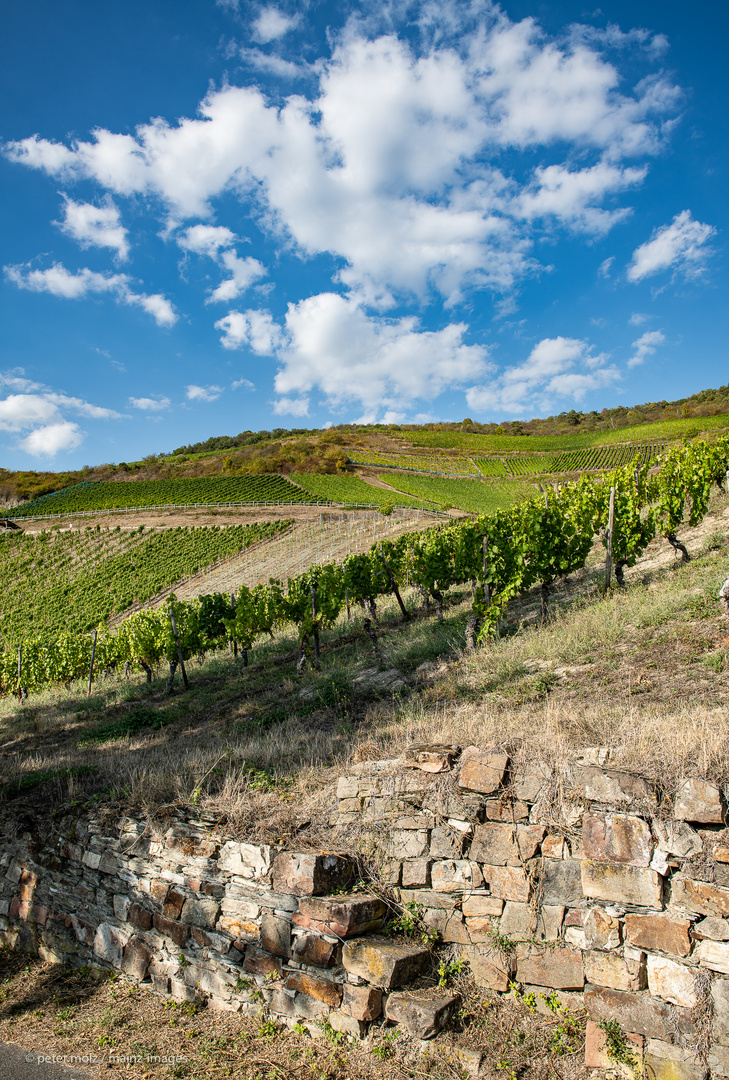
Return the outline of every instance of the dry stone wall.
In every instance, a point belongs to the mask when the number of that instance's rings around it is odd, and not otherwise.
[[[65,819],[55,832],[19,815],[5,817],[0,844],[0,941],[54,959],[108,966],[179,1000],[207,999],[215,1007],[331,1026],[352,1036],[365,1037],[373,1024],[394,1023],[419,1039],[431,1038],[448,1025],[459,1003],[457,996],[425,985],[432,970],[431,951],[420,943],[398,941],[382,933],[390,897],[413,912],[469,963],[475,980],[483,988],[506,993],[512,983],[588,1010],[587,1065],[610,1065],[600,1021],[617,1020],[636,1059],[655,1080],[705,1080],[706,1076],[729,1077],[729,841],[725,790],[697,777],[686,778],[673,792],[661,791],[643,777],[611,768],[604,752],[596,749],[564,767],[536,760],[520,766],[496,748],[410,747],[398,760],[360,763],[338,782],[330,852],[296,850],[229,839],[212,820],[181,818],[158,830],[128,817]],[[360,884],[364,866],[371,872],[370,887]]]

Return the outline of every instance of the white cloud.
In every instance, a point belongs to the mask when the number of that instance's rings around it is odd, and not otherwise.
[[[259,49],[246,48],[244,47],[239,50],[239,55],[242,60],[257,70],[267,72],[281,78],[296,78],[306,73],[307,68],[303,65],[286,60],[279,56],[268,54]]]
[[[286,342],[276,351],[280,366],[274,383],[277,394],[290,405],[292,399],[303,400],[313,391],[320,391],[330,407],[337,409],[355,402],[360,404],[370,421],[388,409],[410,410],[417,401],[433,399],[445,390],[461,386],[488,371],[484,347],[462,343],[467,327],[461,323],[449,325],[438,331],[422,331],[416,318],[386,320],[370,317],[356,302],[337,294],[325,292],[289,306],[286,318]]]
[[[27,266],[4,266],[5,277],[19,288],[35,292],[44,292],[67,299],[81,299],[93,294],[110,293],[117,302],[142,307],[161,326],[172,326],[177,320],[177,315],[169,300],[159,294],[148,295],[134,292],[130,287],[130,278],[124,274],[103,274],[84,268],[73,274],[61,264],[55,262],[51,268],[44,270],[31,270]]]
[[[234,300],[249,288],[254,281],[266,275],[266,270],[258,260],[251,257],[241,259],[235,254],[234,245],[239,238],[227,227],[199,224],[189,228],[179,236],[177,242],[184,250],[211,257],[231,274],[230,278],[226,279],[211,293],[206,302],[217,302]]]
[[[466,30],[460,12],[442,4],[422,12],[421,24],[432,21],[429,42],[419,48],[391,34],[368,35],[353,22],[335,39],[331,54],[317,63],[318,91],[270,101],[256,87],[225,85],[205,96],[197,116],[172,123],[160,118],[138,127],[133,135],[97,129],[90,138],[67,147],[35,136],[4,145],[9,159],[63,178],[91,178],[113,195],[157,197],[175,223],[211,214],[211,201],[224,194],[236,194],[260,226],[288,249],[305,257],[328,253],[339,268],[339,281],[359,297],[385,308],[399,298],[437,296],[453,304],[471,287],[508,293],[539,266],[531,254],[533,222],[558,223],[599,236],[625,217],[628,208],[602,204],[643,181],[645,169],[622,159],[659,152],[666,140],[667,122],[681,104],[678,92],[663,75],[649,77],[625,91],[620,71],[603,56],[604,41],[551,39],[531,17],[515,23],[493,5],[485,6]],[[232,300],[264,273],[261,265],[236,255],[230,239],[207,250],[230,274],[210,300]],[[257,18],[258,37],[271,41],[290,29],[292,17],[268,5]],[[547,148],[551,161],[531,174],[532,153]]]
[[[38,458],[53,458],[59,451],[70,451],[79,447],[83,441],[84,434],[75,423],[64,421],[38,428],[32,432],[18,444],[21,449]]]
[[[110,248],[115,251],[119,259],[123,261],[128,257],[129,249],[126,230],[121,223],[119,211],[109,196],[101,207],[90,203],[76,202],[64,195],[64,220],[58,224],[62,232],[76,241],[84,248],[92,246]]]
[[[222,387],[215,385],[211,385],[205,387],[193,384],[186,386],[186,396],[188,400],[210,402],[217,400],[222,392]]]
[[[171,401],[168,397],[160,396],[155,398],[143,397],[129,397],[130,404],[135,408],[141,410],[154,412],[166,410],[170,407]]]
[[[671,224],[655,229],[650,240],[635,249],[627,274],[629,281],[636,282],[661,271],[673,268],[674,273],[681,273],[688,278],[698,278],[704,271],[704,265],[712,250],[706,246],[707,242],[716,232],[715,227],[694,220],[689,209],[675,216]]]
[[[650,316],[646,314],[642,313],[633,313],[630,317],[629,321],[630,325],[639,326],[649,320]]]
[[[232,311],[215,323],[215,328],[222,331],[221,343],[225,349],[237,349],[247,345],[257,355],[272,356],[283,343],[284,337],[280,327],[275,323],[269,311],[249,310],[245,312]]]
[[[469,388],[465,394],[469,408],[487,415],[492,412],[515,414],[531,409],[547,410],[555,398],[569,398],[579,403],[588,392],[608,385],[620,378],[615,366],[607,366],[605,354],[594,355],[588,341],[559,337],[542,339],[533,349],[524,363],[507,369],[486,384]]]
[[[17,444],[21,450],[39,457],[51,457],[63,450],[72,450],[80,445],[85,434],[76,423],[68,419],[64,414],[68,412],[75,413],[93,420],[109,421],[121,418],[121,414],[111,409],[95,405],[80,398],[57,392],[44,385],[25,378],[21,368],[0,373],[0,385],[19,392],[10,394],[0,400],[0,430],[22,436]]]
[[[253,24],[252,29],[254,39],[264,44],[282,37],[292,29],[299,21],[297,16],[288,16],[275,7],[269,6],[262,9]]]
[[[598,276],[606,279],[610,277],[611,266],[615,260],[615,256],[611,256],[603,260],[598,268]]]
[[[309,411],[309,397],[296,398],[282,397],[271,403],[274,415],[292,415],[298,417],[302,417],[308,415]]]
[[[634,351],[633,356],[629,359],[627,365],[629,369],[643,364],[646,358],[653,355],[656,351],[657,347],[665,342],[665,335],[660,331],[650,331],[643,334],[640,338],[633,342],[632,347]]]
[[[255,391],[255,386],[251,381],[245,378],[242,378],[231,382],[231,390],[246,389],[244,390]]]

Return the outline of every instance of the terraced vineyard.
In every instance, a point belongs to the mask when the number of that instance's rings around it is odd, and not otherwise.
[[[368,484],[357,476],[343,475],[292,474],[292,479],[312,496],[312,500],[329,501],[336,503],[366,506],[379,506],[396,505],[417,508],[423,505],[427,507],[431,505],[428,497],[411,497]],[[396,478],[390,473],[383,477],[384,482],[391,483]],[[398,488],[402,488],[399,475],[397,478]]]
[[[591,471],[612,470],[633,461],[637,464],[648,463],[665,451],[665,443],[656,442],[638,446],[623,445],[595,447],[588,449],[568,451],[553,458],[550,471],[554,472]]]
[[[415,471],[419,471],[451,476],[479,476],[479,468],[468,458],[460,456],[456,457],[449,456],[413,455],[382,452],[366,447],[347,450],[349,460],[356,464],[376,466]],[[503,469],[497,469],[499,474],[505,473]],[[498,459],[490,459],[495,462],[498,467]],[[492,475],[490,472],[483,475]]]
[[[453,506],[472,513],[486,513],[497,509],[510,507],[516,503],[537,493],[536,488],[530,485],[516,481],[500,483],[475,480],[464,480],[419,476],[406,476],[387,474],[382,479],[413,496],[430,500],[437,505],[446,506]]]
[[[277,473],[254,476],[187,478],[145,481],[82,483],[51,494],[14,508],[7,515],[15,518],[86,511],[154,507],[158,506],[210,504],[231,502],[250,503],[310,503],[318,501]]]
[[[0,636],[8,647],[30,637],[82,632],[129,608],[136,601],[144,602],[173,583],[223,559],[227,559],[264,540],[272,538],[291,525],[290,520],[243,526],[177,528],[158,530],[97,529],[52,531],[37,534],[9,533],[0,538],[0,574],[4,583],[0,599]]]
[[[508,475],[508,470],[505,464],[505,459],[497,457],[477,457],[473,459],[481,475],[486,476],[504,476]]]

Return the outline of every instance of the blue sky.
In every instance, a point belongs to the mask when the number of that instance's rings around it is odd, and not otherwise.
[[[677,397],[726,382],[727,81],[723,54],[729,20],[724,6],[689,10],[679,2],[526,4],[457,0],[375,3],[249,3],[244,0],[130,0],[121,4],[27,0],[6,10],[0,54],[1,103],[0,462],[7,467],[63,467],[132,459],[218,434],[277,427],[316,427],[351,421],[495,420]]]

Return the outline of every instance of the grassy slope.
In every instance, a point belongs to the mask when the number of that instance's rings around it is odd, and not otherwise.
[[[436,504],[453,506],[472,513],[487,513],[497,509],[509,507],[515,503],[538,494],[536,487],[519,481],[490,482],[422,476],[418,475],[413,476],[389,473],[380,475],[380,479],[397,489],[419,498],[430,500]]]

